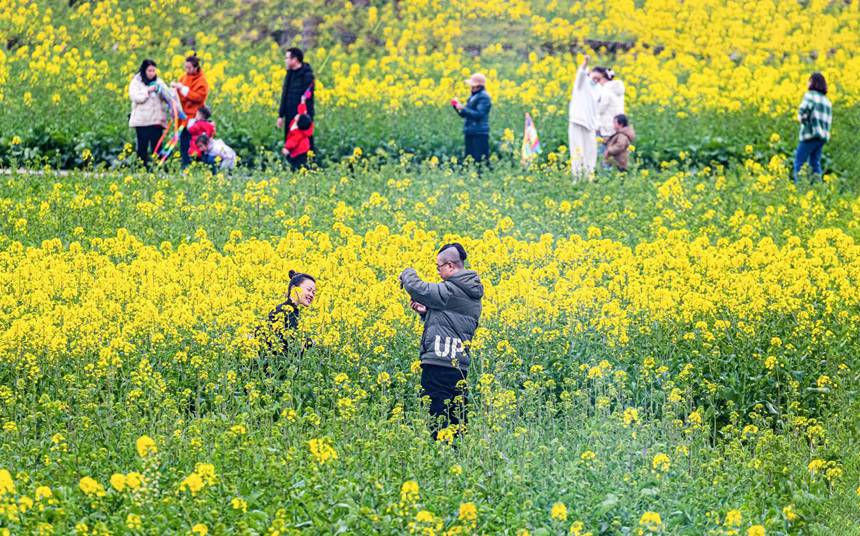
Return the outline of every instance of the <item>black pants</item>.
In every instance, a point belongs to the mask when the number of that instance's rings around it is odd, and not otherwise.
[[[143,162],[145,166],[149,167],[151,156],[159,140],[163,133],[164,129],[161,125],[151,125],[149,126],[135,127],[137,142],[136,152]]]
[[[465,387],[467,371],[448,367],[423,364],[421,380],[422,391],[421,396],[426,396],[430,398],[430,405],[429,412],[434,421],[431,425],[432,436],[435,441],[439,430],[453,424],[467,423],[466,414],[467,393]]]
[[[481,162],[489,158],[489,134],[465,134],[465,153],[466,157],[471,156],[476,163]]]
[[[290,165],[294,171],[307,166],[308,159],[308,155],[309,154],[305,153],[294,157],[287,156],[287,160]]]
[[[189,166],[191,163],[191,159],[189,155],[191,136],[187,128],[183,128],[180,134],[180,139],[179,139],[181,162],[183,168]]]

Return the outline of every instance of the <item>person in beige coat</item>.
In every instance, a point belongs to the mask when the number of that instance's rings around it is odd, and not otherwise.
[[[140,68],[130,82],[128,91],[131,102],[131,112],[129,118],[129,126],[136,130],[137,154],[148,168],[150,163],[150,156],[155,150],[158,141],[162,136],[168,122],[164,101],[159,92],[168,90],[167,86],[158,78],[156,62],[146,58],[142,63]]]
[[[613,126],[614,134],[607,139],[604,157],[604,162],[608,165],[614,165],[619,171],[626,171],[628,166],[628,157],[630,145],[635,139],[635,132],[627,117],[623,114],[620,114],[615,117]]]

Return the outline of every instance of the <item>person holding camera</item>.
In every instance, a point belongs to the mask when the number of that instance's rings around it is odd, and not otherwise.
[[[466,82],[470,87],[471,94],[465,105],[454,98],[451,102],[452,106],[464,120],[464,126],[465,156],[473,159],[475,163],[479,163],[489,158],[489,116],[492,105],[491,99],[485,88],[486,84],[486,77],[480,73],[474,73]]]
[[[484,288],[477,273],[464,267],[467,253],[459,242],[443,245],[436,257],[437,271],[443,282],[433,283],[423,281],[413,268],[406,268],[399,277],[402,286],[411,298],[410,306],[425,322],[420,347],[422,397],[430,397],[429,412],[433,420],[432,435],[435,440],[440,429],[452,425],[456,426],[456,434],[461,431],[466,422],[466,379],[470,362],[469,346],[477,328],[481,316]]]

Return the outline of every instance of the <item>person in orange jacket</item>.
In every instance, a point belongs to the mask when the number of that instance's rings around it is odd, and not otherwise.
[[[171,86],[176,89],[183,109],[187,117],[195,117],[199,108],[205,105],[209,90],[209,86],[201,68],[199,59],[195,54],[187,57],[184,65],[185,75],[177,82],[172,83]],[[186,167],[192,162],[189,153],[191,141],[191,135],[186,127],[180,133],[180,150],[182,166]]]

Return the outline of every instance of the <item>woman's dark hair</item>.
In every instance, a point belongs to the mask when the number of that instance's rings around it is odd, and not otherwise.
[[[463,246],[460,243],[456,242],[454,243],[450,243],[443,245],[440,249],[438,253],[440,254],[444,251],[450,248],[455,248],[458,252],[461,263],[465,261],[467,257],[467,254]]]
[[[619,114],[614,117],[614,118],[622,127],[626,127],[629,125],[629,121],[626,115],[624,114]]]
[[[204,134],[200,134],[196,139],[196,142],[195,142],[198,147],[201,145],[208,145],[208,144],[210,140],[209,136],[207,134],[203,133]]]
[[[809,82],[809,90],[818,92],[823,95],[827,95],[827,84],[825,78],[822,73],[816,72],[811,75]]]
[[[140,69],[139,67],[139,72],[141,79],[144,83],[148,83],[153,81],[155,79],[149,79],[146,75],[146,71],[150,66],[157,67],[156,62],[150,59],[144,59],[141,64]]]
[[[198,108],[198,112],[201,113],[202,116],[204,120],[207,120],[211,118],[211,110],[208,106],[204,105],[203,105]]]
[[[292,289],[301,285],[304,281],[309,280],[312,282],[316,283],[315,278],[310,275],[290,270],[289,275],[290,279],[288,287],[287,294],[290,300],[292,299]]]
[[[605,67],[600,66],[596,67],[595,67],[591,70],[600,73],[602,76],[608,80],[612,80],[614,77],[614,75],[611,70]]]
[[[196,54],[197,53],[195,53],[185,58],[186,62],[191,64],[195,69],[199,71],[200,69],[200,60]]]
[[[304,131],[309,129],[312,125],[312,121],[309,115],[305,114],[301,114],[298,119],[297,124],[298,129]]]
[[[293,46],[292,48],[287,49],[287,53],[293,58],[297,59],[302,64],[304,60],[304,55],[302,50]]]

